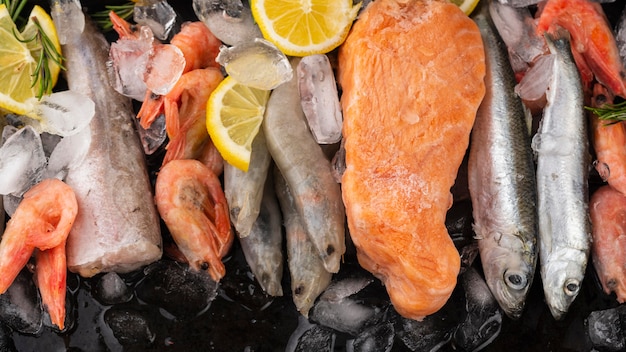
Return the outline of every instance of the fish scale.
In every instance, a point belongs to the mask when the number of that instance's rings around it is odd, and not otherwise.
[[[529,289],[532,283],[537,260],[537,235],[536,186],[532,151],[525,123],[525,115],[521,100],[514,91],[515,77],[509,61],[506,46],[497,31],[489,13],[488,1],[482,1],[473,19],[478,25],[485,45],[487,73],[485,78],[486,88],[485,97],[479,108],[472,132],[468,168],[469,189],[472,200],[475,233],[477,237],[482,265],[489,288],[506,314],[515,320],[521,316]]]
[[[588,178],[590,159],[588,148],[587,122],[583,104],[583,89],[580,76],[571,53],[569,35],[566,31],[558,31],[554,34],[545,34],[546,41],[554,59],[554,69],[546,96],[547,102],[537,134],[533,138],[532,145],[537,157],[537,179],[539,226],[539,250],[540,270],[546,302],[554,318],[558,320],[563,318],[577,295],[583,280],[589,256],[591,229],[588,212]]]

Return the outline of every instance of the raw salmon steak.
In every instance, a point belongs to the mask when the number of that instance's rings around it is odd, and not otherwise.
[[[484,82],[485,66],[483,43],[477,25],[456,6],[446,1],[424,0],[375,0],[360,16],[339,52],[339,81],[342,88],[343,128],[347,166],[342,178],[342,195],[346,208],[349,230],[356,247],[360,264],[383,281],[395,308],[402,316],[418,320],[439,310],[446,302],[454,289],[460,267],[459,255],[445,227],[446,213],[453,201],[450,191],[467,148],[476,112],[485,92]]]

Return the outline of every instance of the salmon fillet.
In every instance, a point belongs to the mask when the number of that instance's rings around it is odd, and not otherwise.
[[[371,3],[354,25],[339,53],[339,81],[342,88],[343,128],[347,167],[342,179],[342,195],[346,208],[349,230],[356,247],[360,264],[383,281],[396,310],[405,317],[418,320],[439,310],[446,302],[455,286],[460,266],[459,255],[445,227],[446,213],[452,202],[450,191],[467,148],[476,112],[485,92],[484,81],[485,69],[483,43],[478,28],[458,7],[446,1],[426,0],[377,0]]]

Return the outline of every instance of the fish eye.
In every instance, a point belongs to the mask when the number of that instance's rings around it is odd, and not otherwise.
[[[563,289],[564,289],[565,294],[571,297],[576,295],[578,292],[580,288],[580,283],[578,280],[574,279],[570,279],[566,281]]]
[[[520,290],[524,289],[527,285],[527,281],[526,276],[518,272],[511,272],[507,271],[504,275],[504,280],[507,286],[515,290]]]

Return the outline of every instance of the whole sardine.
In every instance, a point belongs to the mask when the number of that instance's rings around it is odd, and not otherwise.
[[[488,6],[485,2],[473,18],[480,30],[485,46],[486,68],[486,94],[479,108],[472,132],[468,168],[469,188],[472,200],[475,233],[477,237],[482,265],[487,283],[497,301],[508,316],[516,320],[522,313],[528,291],[532,283],[537,261],[537,239],[536,184],[532,151],[521,100],[514,92],[515,82],[514,73],[509,63],[506,48],[489,15]]]
[[[86,277],[107,271],[128,272],[159,259],[162,253],[162,246],[159,222],[153,198],[142,147],[133,124],[134,117],[130,99],[120,95],[110,86],[107,76],[108,43],[92,21],[85,19],[77,1],[55,0],[52,4],[52,15],[63,42],[62,50],[66,60],[68,88],[83,93],[95,101],[95,115],[89,126],[91,134],[91,143],[83,162],[69,170],[66,181],[76,193],[79,209],[77,217],[67,242],[67,263],[70,270]],[[84,29],[69,27],[84,21]]]
[[[588,177],[590,158],[588,148],[587,121],[583,105],[583,91],[580,75],[571,54],[569,34],[563,30],[552,34],[545,35],[550,52],[554,55],[554,69],[546,96],[547,102],[537,134],[533,137],[532,145],[537,157],[537,182],[539,225],[539,251],[540,271],[546,301],[554,318],[558,320],[563,318],[580,289],[589,257],[591,233],[588,209]]]

